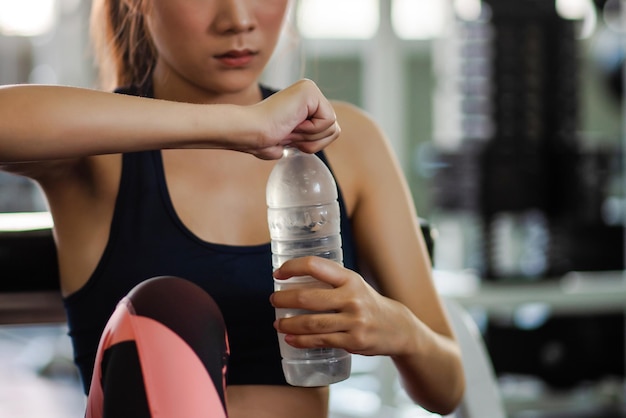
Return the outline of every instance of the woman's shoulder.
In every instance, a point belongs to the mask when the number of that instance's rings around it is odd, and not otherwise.
[[[325,152],[344,190],[350,211],[356,207],[358,201],[371,191],[370,186],[373,177],[389,178],[389,174],[397,171],[397,163],[388,139],[374,118],[366,111],[350,103],[339,101],[332,101],[333,105],[341,131],[339,138],[326,148]]]
[[[363,109],[349,102],[338,100],[331,100],[331,103],[337,115],[338,120],[341,122],[354,123],[358,123],[360,124],[365,123],[372,124],[376,124],[372,116]]]
[[[365,168],[374,162],[390,157],[392,152],[389,140],[378,123],[373,116],[363,109],[353,104],[342,101],[333,101],[332,103],[336,113],[338,122],[341,129],[341,134],[338,140],[330,146],[334,148],[346,158],[354,161],[355,164],[363,164]]]

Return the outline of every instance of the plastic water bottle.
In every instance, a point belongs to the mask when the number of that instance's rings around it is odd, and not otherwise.
[[[312,255],[330,259],[343,264],[340,230],[340,215],[336,183],[328,167],[316,156],[288,147],[273,169],[268,180],[266,194],[268,209],[268,222],[271,236],[272,262],[275,271],[286,261],[295,258]],[[290,385],[310,387],[327,385],[344,380],[349,377],[351,368],[351,356],[346,350],[333,348],[319,348],[301,349],[290,346],[284,340],[284,334],[278,334],[282,360],[282,365],[286,380]],[[315,288],[329,288],[330,286],[310,276],[302,276],[283,280],[274,280],[274,289],[278,291],[302,287]],[[276,318],[285,318],[312,312],[298,309],[276,309]]]

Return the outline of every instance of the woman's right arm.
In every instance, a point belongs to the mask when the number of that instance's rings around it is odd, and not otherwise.
[[[316,152],[338,137],[339,130],[332,107],[310,80],[302,80],[258,104],[250,106],[224,105],[202,105],[143,98],[74,87],[31,85],[0,86],[0,165],[11,171],[12,163],[17,163],[72,159],[93,155],[118,153],[154,149],[183,148],[209,148],[230,149],[249,153],[264,159],[280,158],[284,145],[291,144],[308,152]]]

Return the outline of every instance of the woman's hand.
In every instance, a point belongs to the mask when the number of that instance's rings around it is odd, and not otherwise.
[[[262,159],[273,159],[280,158],[284,147],[289,145],[311,154],[322,149],[337,138],[340,132],[335,113],[330,103],[322,94],[315,83],[310,80],[304,79],[276,93],[258,104],[251,106],[251,110],[256,113],[257,126],[265,127],[262,131],[255,148],[246,151]]]
[[[361,276],[333,261],[317,257],[304,257],[285,262],[274,274],[275,279],[287,279],[294,276],[312,276],[332,287],[324,289],[316,288],[285,290],[274,293],[271,298],[272,305],[277,308],[293,308],[321,312],[279,319],[275,323],[275,328],[281,333],[286,334],[285,341],[292,346],[299,348],[329,347],[342,348],[355,354],[372,355],[388,355],[392,356],[405,355],[413,352],[412,341],[403,330],[411,330],[411,322],[415,321],[413,314],[403,305],[381,295],[369,285],[365,281]]]

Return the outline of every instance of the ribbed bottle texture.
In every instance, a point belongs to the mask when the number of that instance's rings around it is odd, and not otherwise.
[[[330,259],[342,264],[343,260],[341,245],[339,206],[337,200],[337,188],[333,177],[326,165],[315,155],[303,153],[293,148],[286,148],[282,159],[278,161],[269,178],[266,193],[268,209],[268,222],[271,238],[273,268],[277,270],[285,261],[295,258],[312,255]],[[323,386],[344,380],[350,375],[351,355],[343,349],[327,348],[299,349],[285,344],[284,335],[278,334],[279,339],[283,368],[287,382],[295,386]],[[291,278],[287,280],[274,280],[274,288],[278,291],[302,287],[321,288],[330,286],[309,276]],[[310,313],[310,311],[289,309],[276,309],[276,318],[283,318]]]

